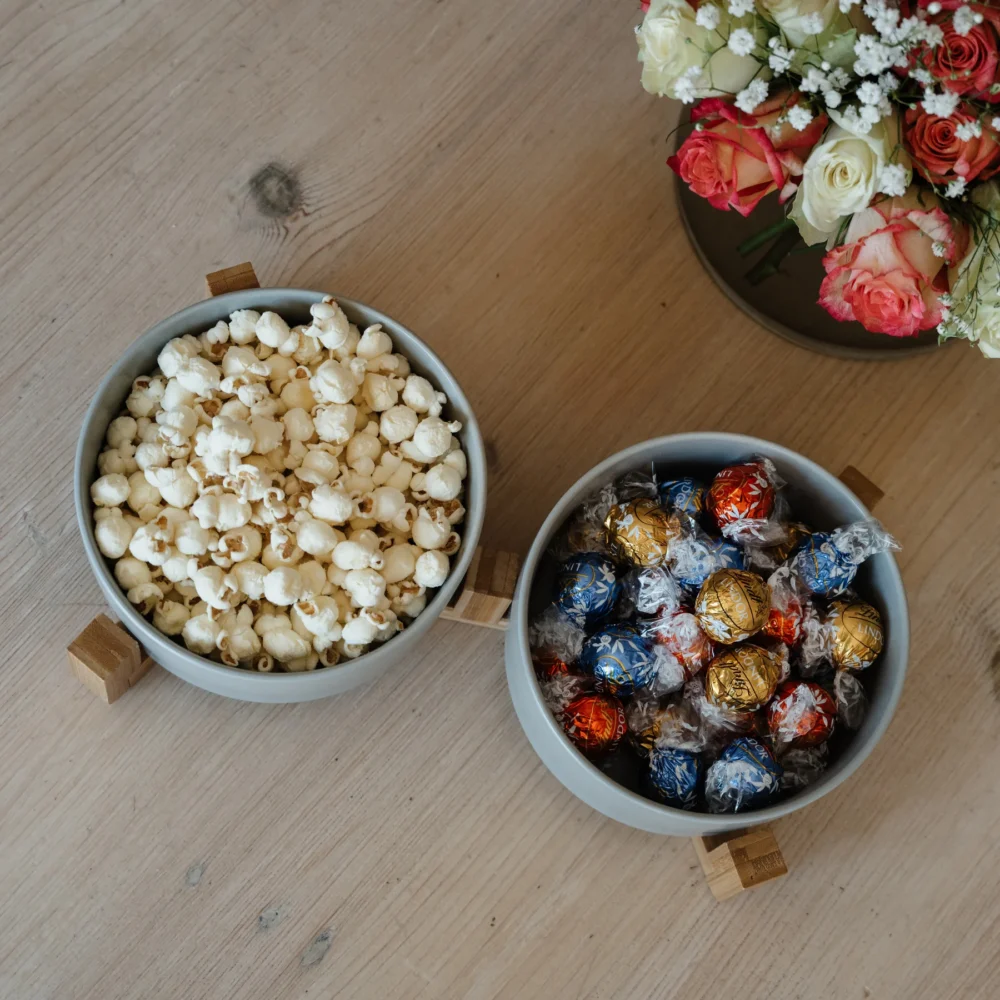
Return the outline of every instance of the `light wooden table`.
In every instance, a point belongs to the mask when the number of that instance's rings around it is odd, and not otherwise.
[[[670,108],[640,91],[629,3],[321,0],[90,0],[69,4],[1,0],[0,26],[2,372],[0,638],[0,993],[2,998],[531,998],[960,998],[991,995],[997,987],[1000,669],[999,367],[962,345],[900,363],[847,363],[804,352],[768,335],[737,312],[698,267],[677,221],[665,157]],[[788,444],[835,471],[852,462],[887,492],[879,514],[899,537],[913,620],[912,669],[895,722],[869,761],[847,785],[776,827],[791,876],[723,905],[711,900],[689,841],[647,835],[608,821],[571,797],[537,761],[512,714],[501,666],[502,634],[440,622],[419,658],[369,690],[306,706],[246,706],[199,692],[158,669],[110,710],[70,677],[63,647],[103,604],[83,557],[71,509],[71,464],[78,426],[94,387],[123,347],[156,321],[201,296],[204,272],[249,258],[264,282],[341,291],[375,303],[413,328],[445,357],[473,401],[490,444],[491,482],[485,545],[523,551],[552,503],[577,476],[613,450],[652,435],[691,429],[741,430]],[[273,169],[255,199],[251,180],[273,162]]]

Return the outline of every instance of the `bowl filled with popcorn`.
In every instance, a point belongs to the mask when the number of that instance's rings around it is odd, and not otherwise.
[[[77,516],[87,557],[114,613],[160,665],[192,684],[221,695],[260,702],[302,701],[333,695],[372,680],[405,657],[447,604],[468,569],[480,532],[485,507],[485,457],[477,422],[458,383],[438,357],[409,330],[365,304],[308,290],[273,288],[231,292],[194,305],[157,324],[130,347],[101,384],[84,420],[75,463]]]

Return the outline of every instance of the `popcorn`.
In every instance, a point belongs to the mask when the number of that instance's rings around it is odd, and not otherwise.
[[[145,468],[144,475],[147,482],[158,489],[163,500],[174,508],[185,508],[190,507],[197,497],[198,488],[195,481],[184,467],[178,468],[174,467],[160,468]]]
[[[271,570],[264,579],[263,592],[264,598],[276,606],[286,606],[294,604],[302,595],[302,581],[297,571],[291,566],[280,566]]]
[[[460,497],[468,473],[466,456],[454,438],[462,424],[441,418],[448,399],[425,377],[414,374],[380,323],[359,332],[332,297],[311,306],[311,324],[292,327],[278,313],[240,309],[197,336],[174,337],[158,353],[158,371],[134,380],[122,412],[109,424],[91,490],[95,538],[102,554],[113,561],[116,580],[138,611],[194,652],[239,669],[297,671],[329,667],[362,654],[372,642],[384,642],[426,606],[427,590],[444,584],[461,537],[453,530],[465,513]]]
[[[117,582],[125,591],[146,583],[152,582],[152,572],[147,564],[131,556],[125,556],[118,559],[113,570]]]
[[[310,389],[317,400],[331,403],[344,404],[351,402],[358,389],[358,383],[351,369],[337,361],[329,360],[320,365],[310,381]]]
[[[269,571],[262,563],[255,561],[239,561],[232,567],[232,575],[236,581],[239,591],[250,600],[259,600],[263,598],[264,592],[264,583]]]
[[[324,406],[319,406],[312,414],[316,434],[321,441],[339,445],[347,444],[354,432],[357,416],[357,410],[353,405],[339,404],[332,404]]]
[[[108,475],[104,475],[91,484],[90,492],[93,503],[99,507],[117,507],[127,500],[130,490],[129,481],[123,474],[113,473]]]
[[[208,614],[190,617],[183,623],[182,632],[183,641],[189,650],[200,655],[206,655],[215,651],[217,638],[221,630],[220,625],[211,619]]]
[[[438,392],[428,380],[418,375],[409,375],[406,379],[402,394],[403,402],[417,413],[438,417],[446,400],[444,393]]]
[[[447,578],[449,569],[449,558],[440,551],[426,551],[420,555],[416,562],[414,579],[417,584],[426,588],[432,588],[441,587]]]
[[[414,436],[418,426],[418,414],[404,403],[389,407],[382,415],[379,424],[379,431],[382,437],[393,444],[398,444]]]
[[[180,634],[189,617],[189,611],[183,604],[168,600],[162,600],[156,604],[153,613],[153,626],[168,636]]]
[[[120,508],[116,507],[100,508],[95,514],[104,515],[95,521],[94,533],[98,548],[104,556],[113,559],[119,559],[124,556],[127,551],[135,530],[131,524],[124,516]]]
[[[385,596],[386,580],[376,569],[353,569],[348,572],[344,580],[343,589],[350,594],[353,602],[358,606],[364,608],[376,607]]]
[[[228,610],[236,606],[239,591],[236,579],[218,566],[197,567],[197,561],[193,560],[193,564],[189,573],[190,578],[200,599],[204,601],[211,609]]]

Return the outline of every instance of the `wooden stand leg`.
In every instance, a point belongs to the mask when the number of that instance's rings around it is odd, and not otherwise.
[[[112,703],[143,677],[153,664],[153,660],[146,656],[139,643],[120,625],[113,622],[105,614],[99,614],[73,641],[66,649],[70,666],[77,679],[108,704]]]
[[[717,900],[725,900],[746,890],[787,874],[788,870],[779,846],[769,826],[764,825],[715,836],[693,838],[694,846],[711,891]]]
[[[854,466],[847,466],[838,477],[842,483],[852,491],[870,511],[874,509],[884,496],[883,491],[866,477]]]
[[[251,262],[245,262],[238,265],[210,273],[206,277],[206,282],[210,296],[214,297],[229,292],[260,287]]]
[[[442,618],[493,628],[506,629],[508,622],[508,614],[513,597],[520,565],[520,557],[513,553],[489,551],[480,547],[476,550],[468,572],[455,599],[442,613]]]

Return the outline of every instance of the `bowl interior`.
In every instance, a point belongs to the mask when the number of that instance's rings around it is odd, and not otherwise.
[[[423,375],[448,396],[449,405],[442,416],[462,421],[463,430],[457,435],[468,457],[465,503],[468,512],[460,529],[463,544],[453,560],[450,577],[427,604],[426,608],[405,630],[363,656],[334,667],[309,672],[262,674],[224,666],[195,654],[160,633],[128,603],[113,576],[111,562],[101,555],[94,539],[89,486],[97,474],[96,462],[109,422],[121,411],[134,379],[155,369],[160,348],[170,339],[189,333],[200,333],[238,309],[275,310],[293,325],[310,321],[309,306],[328,293],[300,289],[274,288],[233,292],[194,304],[151,328],[125,352],[100,385],[84,419],[75,462],[75,498],[77,517],[86,554],[107,600],[129,630],[161,665],[196,685],[226,696],[263,701],[298,701],[335,694],[373,679],[403,655],[444,609],[468,569],[480,533],[485,507],[486,473],[484,452],[479,428],[466,397],[448,369],[429,347],[396,321],[365,304],[335,296],[351,321],[361,328],[380,322],[416,374]]]
[[[689,474],[708,482],[724,466],[760,453],[772,459],[784,480],[793,515],[820,530],[830,529],[869,515],[865,507],[844,484],[813,462],[781,446],[760,439],[715,433],[677,435],[645,442],[611,457],[579,480],[558,503],[541,528],[522,571],[522,597],[516,609],[516,639],[522,647],[517,662],[522,663],[537,702],[567,753],[575,755],[586,770],[581,780],[602,785],[602,798],[612,789],[666,815],[696,817],[703,826],[733,827],[751,822],[765,822],[811,802],[844,780],[865,758],[887,727],[901,692],[908,652],[908,621],[904,590],[893,555],[883,552],[861,565],[853,588],[881,612],[885,629],[885,647],[877,663],[859,675],[869,698],[869,710],[860,728],[852,733],[840,727],[831,746],[831,765],[814,784],[763,809],[731,816],[685,812],[644,798],[613,782],[578,752],[546,709],[531,662],[526,630],[531,619],[550,603],[556,565],[546,549],[586,494],[625,472],[653,467],[660,479]]]

